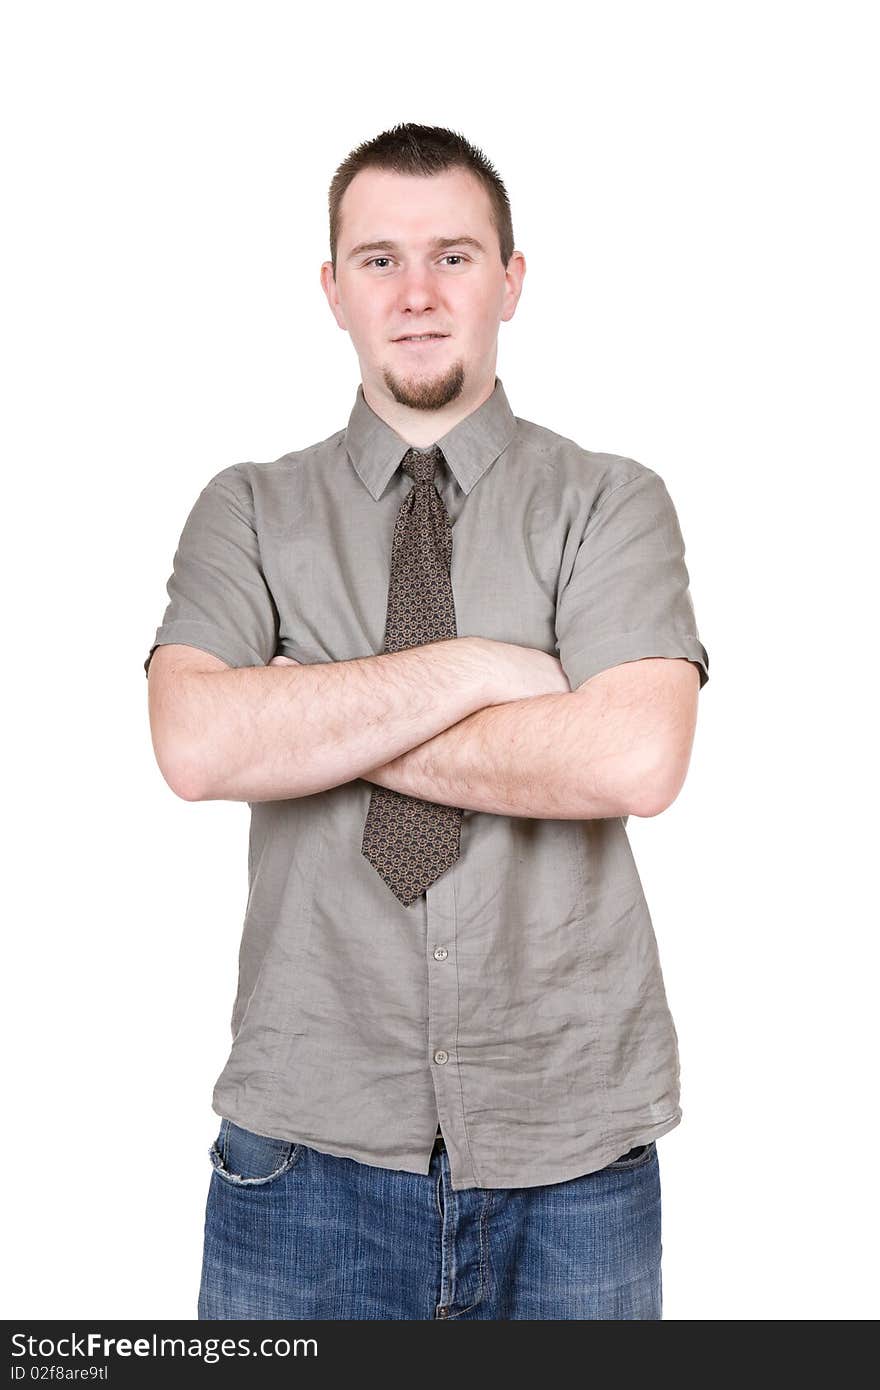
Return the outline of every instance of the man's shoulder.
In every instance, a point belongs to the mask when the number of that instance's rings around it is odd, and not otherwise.
[[[272,460],[258,461],[252,460],[237,462],[222,469],[208,480],[207,486],[218,485],[238,494],[254,490],[260,486],[305,469],[314,464],[319,465],[343,446],[345,433],[343,429],[305,448],[289,451]]]
[[[622,484],[653,475],[654,471],[631,456],[604,450],[592,449],[571,438],[551,429],[517,416],[516,442],[524,457],[538,460],[562,479],[590,485],[597,495],[604,495]]]

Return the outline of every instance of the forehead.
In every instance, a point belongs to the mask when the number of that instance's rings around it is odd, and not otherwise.
[[[483,239],[492,234],[491,207],[487,191],[476,177],[466,169],[455,169],[429,176],[407,175],[379,169],[364,169],[355,176],[342,197],[339,242],[341,252],[363,240],[385,238],[416,244],[426,243],[436,236],[470,233]]]

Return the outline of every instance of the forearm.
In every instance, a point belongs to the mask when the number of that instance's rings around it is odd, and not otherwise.
[[[228,799],[255,802],[304,796],[347,782],[425,742],[497,697],[488,680],[488,668],[474,639],[458,638],[350,661],[288,667],[275,665],[186,674],[177,697],[176,718],[180,731],[181,764],[177,790],[188,800]]]
[[[630,763],[621,751],[633,743],[625,722],[633,715],[624,708],[616,709],[595,701],[595,718],[591,719],[588,695],[582,690],[576,694],[551,694],[485,707],[389,762],[362,774],[365,780],[432,802],[502,815],[560,819],[583,819],[613,817],[632,813],[634,800]]]

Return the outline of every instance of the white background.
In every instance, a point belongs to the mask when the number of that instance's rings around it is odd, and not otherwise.
[[[877,978],[875,705],[878,325],[875,6],[850,3],[657,4],[326,8],[155,1],[141,4],[21,4],[3,22],[3,386],[7,869],[4,877],[3,1316],[10,1318],[195,1318],[210,1146],[219,1126],[209,1096],[226,1058],[246,889],[247,805],[182,802],[167,787],[152,756],[143,661],[167,602],[164,586],[183,519],[208,477],[237,460],[270,460],[344,427],[360,376],[350,338],[335,325],[318,282],[329,251],[326,194],[335,168],[355,145],[404,119],[451,126],[484,150],[506,182],[528,274],[514,320],[501,326],[498,371],[515,413],[596,449],[633,456],[662,475],[679,511],[700,634],[711,656],[689,777],[664,815],[628,824],[657,935],[682,1058],[683,1123],[658,1143],[663,1195],[664,1315],[667,1320],[876,1318]]]

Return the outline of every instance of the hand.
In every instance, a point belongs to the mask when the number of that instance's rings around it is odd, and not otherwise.
[[[551,694],[571,693],[570,683],[559,659],[539,649],[480,637],[473,640],[479,643],[485,659],[490,666],[497,688],[495,703],[499,703]]]
[[[278,655],[272,658],[268,664],[269,665],[297,665],[301,664],[293,659]]]

